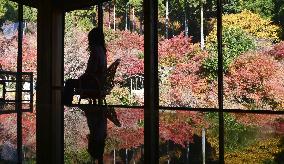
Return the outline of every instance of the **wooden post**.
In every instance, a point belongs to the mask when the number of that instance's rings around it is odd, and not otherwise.
[[[98,7],[98,27],[102,29],[103,29],[103,8],[102,4],[99,4]]]
[[[63,81],[64,69],[63,71],[64,47],[63,41],[64,39],[64,11],[54,6],[59,1],[41,0],[38,7],[38,36],[37,77],[37,97],[36,95],[37,103],[36,122],[37,130],[36,128],[37,137],[36,135],[37,149],[37,163],[45,164],[58,163],[64,163],[64,122],[63,107],[61,98],[62,94]]]
[[[144,70],[145,79],[144,100],[144,118],[145,122],[144,127],[144,136],[145,150],[144,163],[151,164],[159,164],[159,91],[158,68],[158,35],[157,31],[158,13],[158,0],[144,0],[143,2],[145,31],[144,32]]]
[[[23,160],[22,157],[22,143],[23,145],[22,138],[22,85],[22,61],[22,50],[23,30],[23,6],[22,4],[18,4],[18,17],[19,21],[18,32],[18,46],[17,65],[16,84],[16,101],[17,121],[17,150],[18,164],[21,164]]]

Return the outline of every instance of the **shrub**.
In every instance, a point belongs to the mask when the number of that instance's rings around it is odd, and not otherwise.
[[[260,17],[260,15],[252,13],[253,12],[247,11],[243,11],[243,12],[236,14],[228,14],[223,16],[223,27],[237,27],[242,29],[248,33],[249,34],[257,38],[270,39],[273,41],[279,41],[279,36],[281,32],[281,28],[278,26],[272,24],[272,21],[267,20]]]
[[[86,149],[80,149],[75,151],[65,150],[64,158],[64,162],[67,163],[92,163],[92,158],[89,154]]]
[[[245,32],[258,40],[267,40],[271,42],[277,42],[279,41],[283,31],[282,30],[280,26],[273,24],[273,22],[263,18],[262,19],[260,15],[245,10],[245,11],[235,14],[225,14],[222,18],[222,24],[224,28],[239,28],[245,31]],[[210,32],[211,34],[207,40],[212,40],[217,33],[217,24],[216,19],[214,19],[209,23],[213,25],[212,31]]]
[[[74,28],[70,29],[69,29],[65,38],[64,53],[64,65],[65,79],[72,78],[77,78],[82,74],[83,74],[86,67],[89,56],[89,52],[87,50],[88,46],[87,37],[87,33],[85,33],[81,31]]]
[[[144,49],[144,40],[143,36],[139,35],[136,33],[131,33],[128,31],[118,31],[107,44],[107,50],[108,60],[111,64],[115,59],[120,58],[121,60],[120,64],[118,68],[117,72],[119,72],[118,77],[120,80],[128,77],[135,74],[142,74],[144,73],[144,69],[143,58],[140,56]]]
[[[223,70],[226,72],[232,61],[242,53],[251,50],[255,48],[255,43],[254,41],[246,32],[239,28],[229,27],[224,27],[223,32]],[[205,70],[205,72],[210,78],[214,78],[217,77],[218,65],[218,48],[217,39],[215,33],[213,32],[215,31],[211,32],[207,38],[207,43],[208,43],[206,47],[207,49],[211,54],[208,58],[205,59],[202,65]]]
[[[182,63],[178,63],[171,71],[171,74],[168,76],[170,85],[163,81],[164,85],[169,85],[167,90],[160,90],[164,92],[160,93],[162,102],[172,102],[168,105],[177,106],[203,107],[212,107],[217,105],[216,100],[216,88],[214,83],[208,83],[208,78],[203,76],[202,75],[202,62],[208,55],[206,51],[201,51],[193,50],[194,54],[190,54],[190,57],[186,57]],[[163,84],[161,87],[163,89]]]
[[[191,38],[187,37],[186,38],[182,32],[181,34],[177,36],[170,39],[166,39],[159,42],[159,47],[158,51],[159,55],[159,63],[163,66],[174,66],[178,63],[182,62],[182,60],[186,59],[185,57],[193,51],[193,45],[191,41]]]
[[[248,10],[252,11],[253,13],[257,13],[261,15],[262,17],[267,18],[271,18],[273,16],[274,12],[274,8],[275,4],[274,0],[249,0],[245,1],[245,8]]]
[[[273,47],[273,49],[268,52],[271,56],[273,56],[277,59],[279,60],[284,59],[284,41],[283,41],[279,43]]]
[[[16,71],[17,67],[17,54],[18,56],[17,47],[17,36],[16,36],[9,40],[10,39],[5,39],[3,33],[0,33],[0,54],[1,52],[0,60],[3,70],[10,71]],[[23,43],[23,71],[30,72],[36,72],[36,68],[37,64],[36,62],[37,56],[36,35],[29,33],[25,35],[24,34]]]
[[[279,109],[283,108],[284,102],[284,78],[283,65],[276,60],[269,56],[261,54],[253,53],[249,53],[241,56],[231,65],[229,69],[228,74],[225,79],[226,86],[225,91],[226,95],[234,98],[234,100],[246,106],[250,109],[261,108],[275,109]]]
[[[17,21],[17,3],[6,0],[1,0],[0,3],[0,22],[1,24],[6,21]]]
[[[130,92],[129,88],[125,87],[120,87],[117,85],[116,85],[111,92],[111,94],[109,95],[107,95],[107,100],[109,104],[120,105],[137,105],[138,103],[138,102],[132,94],[130,94]]]

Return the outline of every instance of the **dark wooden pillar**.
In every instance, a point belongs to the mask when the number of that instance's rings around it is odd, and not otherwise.
[[[38,46],[37,69],[36,99],[37,109],[36,113],[37,117],[37,131],[36,129],[37,135],[36,139],[37,143],[37,163],[44,164],[55,164],[64,162],[64,139],[63,135],[64,131],[63,116],[63,106],[61,100],[61,88],[63,84],[63,51],[64,43],[63,45],[64,33],[64,12],[55,6],[56,1],[46,0],[41,0],[38,6]]]
[[[224,164],[224,141],[224,131],[225,133],[224,126],[224,115],[223,111],[224,107],[224,93],[223,74],[223,56],[222,37],[222,2],[221,0],[217,0],[217,31],[218,51],[218,100],[219,110],[218,114],[219,120],[219,162],[220,164]]]
[[[144,37],[144,73],[145,77],[144,86],[145,86],[144,91],[144,102],[145,106],[144,113],[144,122],[145,120],[144,129],[144,136],[145,152],[144,163],[149,164],[159,164],[159,113],[158,109],[159,105],[159,93],[158,70],[158,35],[157,31],[158,13],[158,0],[143,0],[144,20],[144,30],[145,28]]]
[[[102,4],[98,4],[98,22],[97,20],[98,24],[98,27],[102,29],[103,29],[103,8]]]

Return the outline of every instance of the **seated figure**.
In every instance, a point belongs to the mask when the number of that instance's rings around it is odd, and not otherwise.
[[[90,55],[85,73],[77,79],[68,79],[65,84],[64,89],[64,93],[63,100],[65,105],[72,105],[73,96],[75,93],[80,95],[80,98],[88,98],[92,100],[98,99],[100,101],[104,100],[107,93],[106,85],[109,78],[114,76],[115,72],[113,73],[116,69],[119,63],[119,59],[117,60],[107,69],[106,50],[105,46],[104,35],[102,29],[94,28],[88,33],[89,49]],[[113,108],[107,106],[106,102],[104,102],[107,110],[98,110],[90,108],[90,106],[81,106],[80,108],[84,111],[87,121],[90,132],[88,136],[88,151],[94,160],[97,160],[99,164],[103,164],[103,156],[107,131],[107,118],[111,120],[116,126],[121,126],[119,121]],[[104,106],[92,106],[104,109]]]
[[[94,94],[94,96],[100,96],[102,90],[102,86],[103,86],[106,80],[107,63],[106,56],[106,50],[105,46],[104,35],[102,29],[96,28],[95,28],[90,31],[88,35],[89,47],[90,56],[88,62],[87,67],[84,74],[79,77],[79,79],[68,79],[66,82],[64,89],[64,105],[68,105],[72,104],[73,94],[74,96],[74,90],[75,88],[79,88],[87,91],[88,90]]]

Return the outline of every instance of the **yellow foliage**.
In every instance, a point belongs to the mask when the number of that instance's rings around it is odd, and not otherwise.
[[[257,38],[267,39],[271,39],[273,41],[279,41],[279,37],[278,37],[281,31],[281,27],[272,24],[272,21],[267,20],[260,17],[260,15],[252,13],[253,12],[247,11],[243,11],[243,12],[235,14],[227,14],[223,15],[223,21],[222,19],[223,27],[229,27],[240,28],[247,32],[249,34]],[[214,40],[212,38],[215,34],[215,38],[217,33],[216,30],[216,24],[215,19],[214,27],[213,31],[210,33],[209,38],[206,39],[210,41]]]
[[[274,155],[282,151],[283,148],[278,147],[278,146],[280,143],[280,139],[266,139],[268,140],[264,140],[260,141],[253,145],[249,147],[239,151],[225,154],[225,163],[236,164],[244,163],[249,164],[253,164],[262,163],[266,160],[272,160],[274,159]]]

